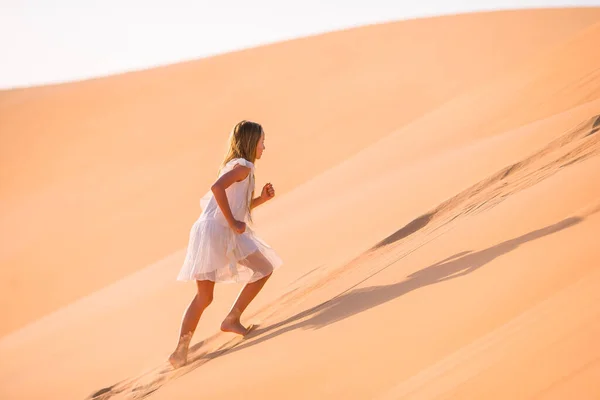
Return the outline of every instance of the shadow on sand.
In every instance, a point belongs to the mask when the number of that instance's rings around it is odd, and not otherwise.
[[[495,259],[512,251],[526,243],[560,231],[575,225],[584,220],[580,217],[572,217],[552,225],[503,242],[483,250],[475,252],[465,251],[429,266],[410,275],[403,281],[389,285],[368,287],[356,289],[338,296],[321,304],[290,317],[280,322],[255,331],[253,336],[257,339],[237,346],[230,351],[237,351],[255,345],[296,329],[317,329],[344,319],[387,302],[414,290],[430,285],[463,276],[477,270]]]
[[[136,398],[146,398],[171,379],[170,374],[185,375],[209,361],[222,355],[253,346],[295,329],[317,329],[347,318],[397,298],[411,291],[430,285],[463,276],[477,270],[497,258],[512,251],[526,243],[560,231],[580,223],[585,218],[573,217],[549,226],[506,241],[483,250],[475,252],[469,251],[462,252],[411,274],[405,280],[389,285],[366,287],[345,292],[323,303],[294,315],[280,322],[253,331],[245,341],[233,346],[226,345],[219,349],[207,352],[203,348],[201,341],[190,348],[188,363],[183,367],[174,371],[167,368],[151,378],[149,384],[138,387],[129,387],[133,384],[126,384],[126,389],[136,391]],[[105,400],[125,390],[116,388],[124,383],[121,382],[112,386],[98,390],[87,399]],[[395,237],[391,237],[389,242],[394,242]]]

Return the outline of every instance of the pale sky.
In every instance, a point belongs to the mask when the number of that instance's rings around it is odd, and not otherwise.
[[[577,6],[600,6],[600,0],[574,1],[537,0],[297,0],[292,2],[283,0],[167,0],[0,0],[0,88],[17,87],[77,80],[193,59],[278,41],[361,25],[427,16],[502,9]]]

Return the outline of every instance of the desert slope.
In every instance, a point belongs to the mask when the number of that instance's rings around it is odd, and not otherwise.
[[[269,151],[260,167],[259,179],[273,181],[282,195],[412,121],[528,59],[573,36],[600,18],[598,9],[565,9],[488,13],[443,17],[373,26],[292,41],[168,67],[69,84],[0,92],[0,179],[2,248],[0,252],[0,305],[9,311],[0,325],[0,334],[6,333],[148,265],[180,248],[198,211],[198,201],[216,172],[228,130],[239,118],[250,118],[262,122],[267,130]]]
[[[330,89],[340,108],[314,112],[314,128],[300,132],[295,120],[263,114],[287,135],[269,135],[264,159],[258,166],[259,181],[283,182],[277,199],[256,211],[257,231],[287,260],[250,308],[244,322],[260,322],[260,329],[243,342],[216,330],[239,286],[218,286],[214,302],[202,318],[188,366],[173,372],[164,361],[174,343],[182,311],[195,288],[174,281],[191,221],[196,217],[198,188],[174,188],[191,180],[208,182],[213,172],[186,169],[199,154],[222,145],[217,137],[191,148],[183,135],[157,138],[153,151],[125,163],[99,169],[92,156],[89,167],[103,179],[105,192],[86,192],[98,207],[88,235],[73,235],[77,211],[67,215],[61,236],[53,237],[46,247],[66,238],[82,248],[103,249],[101,238],[118,241],[128,250],[105,255],[114,258],[111,268],[96,271],[99,261],[92,260],[76,275],[73,255],[56,250],[54,258],[66,264],[37,291],[51,300],[45,311],[34,309],[36,302],[9,309],[24,325],[0,338],[0,382],[1,398],[234,398],[243,393],[245,398],[499,398],[598,398],[599,323],[600,251],[596,243],[600,225],[600,98],[600,61],[595,48],[600,39],[600,11],[584,9],[481,14],[420,20],[354,30],[224,56],[261,58],[268,51],[327,49],[364,32],[376,32],[394,44],[394,26],[430,34],[436,22],[465,42],[475,44],[464,22],[496,38],[487,28],[492,21],[503,21],[512,39],[523,37],[512,49],[508,42],[493,50],[464,58],[461,48],[445,49],[455,79],[437,92],[415,102],[414,115],[402,114],[403,102],[444,80],[423,65],[420,88],[377,97],[375,88],[384,71],[397,78],[394,64],[380,57],[350,73],[314,72],[319,85],[338,82]],[[12,186],[5,221],[17,222],[45,196],[81,195],[89,171],[72,168],[42,191],[33,174]],[[104,83],[131,89],[146,76],[194,69],[192,63],[109,78]],[[29,265],[27,249],[36,240],[31,232],[28,236],[6,235],[13,245],[4,254],[16,257],[18,244],[24,254],[11,260]],[[158,231],[109,230],[109,218],[118,227],[135,214],[141,221],[157,223]],[[102,92],[100,80],[37,90],[46,95],[48,90]],[[383,121],[365,136],[361,128],[342,125],[362,118],[354,107],[363,115]],[[123,134],[117,130],[102,137],[91,134],[76,145],[104,145]],[[13,304],[27,293],[12,288],[1,296]],[[412,63],[429,58],[412,43]],[[0,104],[17,103],[19,92],[0,96]],[[136,253],[138,246],[151,248],[151,262]],[[166,221],[182,231],[162,242],[172,232],[161,224]],[[120,110],[123,121],[142,102]],[[364,98],[355,99],[342,90],[363,90]],[[76,158],[53,161],[66,169]],[[13,277],[27,278],[23,269],[12,269]],[[291,104],[270,99],[283,111]],[[314,146],[317,135],[331,142]],[[386,112],[377,101],[389,102]],[[65,293],[53,297],[57,286]],[[159,141],[170,142],[159,151]],[[306,156],[285,162],[299,153]]]

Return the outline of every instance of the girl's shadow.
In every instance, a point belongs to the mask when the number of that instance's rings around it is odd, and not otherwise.
[[[329,324],[339,321],[394,299],[413,290],[437,283],[463,276],[480,268],[495,259],[515,249],[523,244],[543,237],[575,225],[584,220],[580,217],[572,217],[547,227],[537,230],[477,252],[462,252],[409,275],[406,280],[391,285],[367,287],[353,290],[343,294],[319,305],[299,313],[283,321],[266,327],[255,333],[256,339],[236,347],[231,351],[237,351],[260,343],[292,330],[301,328],[306,329],[317,329]]]
[[[207,361],[227,353],[237,351],[260,343],[295,329],[317,329],[344,319],[394,299],[413,290],[429,285],[466,275],[480,268],[496,258],[509,252],[521,245],[567,228],[584,221],[582,217],[575,217],[566,219],[553,225],[529,233],[477,252],[462,252],[409,275],[406,280],[390,285],[366,287],[341,294],[326,302],[297,314],[280,322],[261,329],[257,329],[249,335],[254,339],[232,347],[227,346],[209,353],[201,352],[202,342],[195,345],[190,349],[191,357],[187,366],[180,374],[186,374],[202,365]],[[169,380],[166,374],[171,368],[167,368],[159,373],[151,383],[142,397],[148,395],[156,390]],[[106,399],[122,391],[113,391],[121,382],[110,387],[99,390],[88,398],[92,399]]]

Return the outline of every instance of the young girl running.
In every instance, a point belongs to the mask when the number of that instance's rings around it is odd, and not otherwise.
[[[251,210],[273,198],[275,194],[273,186],[269,183],[265,184],[259,197],[254,198],[254,163],[263,155],[265,135],[261,125],[257,123],[243,120],[235,126],[229,137],[229,147],[220,169],[218,178],[211,187],[211,189],[201,200],[202,213],[191,229],[186,256],[177,279],[183,281],[196,280],[197,292],[184,314],[178,343],[169,360],[173,367],[178,368],[186,363],[189,345],[202,313],[212,301],[215,282],[241,282],[246,283],[221,325],[222,331],[245,335],[249,330],[240,323],[241,315],[262,288],[275,268],[281,265],[282,261],[272,248],[254,234],[247,224],[252,222]]]

